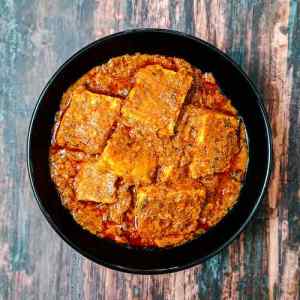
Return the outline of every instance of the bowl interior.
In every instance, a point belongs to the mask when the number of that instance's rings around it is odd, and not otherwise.
[[[265,112],[258,94],[246,75],[230,59],[215,48],[200,40],[186,35],[170,31],[156,30],[136,30],[116,34],[97,41],[82,49],[71,58],[56,72],[47,85],[41,95],[33,115],[28,138],[28,167],[32,185],[40,207],[49,222],[61,237],[82,254],[98,263],[112,268],[129,272],[142,273],[157,273],[170,272],[186,268],[201,262],[216,253],[234,239],[249,221],[261,200],[270,172],[271,152],[270,131]],[[183,58],[201,70],[213,73],[224,93],[230,98],[244,120],[249,138],[249,150],[250,160],[246,179],[238,202],[230,212],[219,224],[197,239],[172,249],[152,250],[135,249],[122,246],[110,241],[98,238],[84,230],[75,222],[67,210],[62,206],[56,189],[50,178],[48,159],[48,153],[55,113],[59,108],[59,103],[63,92],[75,81],[81,76],[95,66],[106,62],[109,58],[125,54],[132,54],[137,52],[159,54]]]

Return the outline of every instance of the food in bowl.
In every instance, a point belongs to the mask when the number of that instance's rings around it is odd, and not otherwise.
[[[56,116],[49,156],[51,176],[56,186],[63,204],[70,212],[78,224],[93,234],[135,247],[169,247],[182,244],[202,234],[222,220],[238,199],[248,165],[248,152],[247,135],[243,121],[227,97],[223,95],[212,74],[202,72],[182,59],[158,55],[136,54],[116,57],[104,64],[94,68],[72,85],[64,94],[61,100],[60,109]]]

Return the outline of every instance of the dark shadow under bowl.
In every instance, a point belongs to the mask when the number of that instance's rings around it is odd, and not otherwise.
[[[28,135],[28,169],[33,190],[39,206],[48,221],[54,229],[66,242],[80,253],[93,261],[116,270],[135,273],[150,274],[173,272],[199,264],[217,253],[235,239],[249,222],[261,201],[269,179],[271,166],[271,132],[261,97],[245,73],[226,55],[206,42],[185,34],[167,30],[144,29],[121,32],[101,39],[83,48],[62,65],[49,81],[39,98],[33,113]],[[48,153],[55,114],[59,108],[59,102],[64,91],[81,76],[95,66],[103,63],[113,57],[137,52],[180,57],[204,71],[213,73],[223,91],[232,101],[233,105],[237,108],[245,123],[249,139],[249,150],[250,160],[247,175],[238,202],[226,217],[216,226],[200,237],[183,245],[169,249],[146,250],[128,248],[110,241],[98,238],[81,228],[62,205],[55,187],[51,180],[48,162]]]

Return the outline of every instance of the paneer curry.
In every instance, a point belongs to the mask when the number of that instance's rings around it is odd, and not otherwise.
[[[248,161],[248,149],[246,129],[242,120],[228,98],[223,94],[212,74],[203,72],[182,59],[157,55],[137,54],[116,57],[103,64],[92,69],[71,86],[62,97],[59,111],[56,116],[49,156],[51,176],[56,186],[63,204],[70,212],[77,223],[92,234],[131,246],[140,247],[169,247],[179,245],[204,233],[222,219],[237,201],[247,169]]]

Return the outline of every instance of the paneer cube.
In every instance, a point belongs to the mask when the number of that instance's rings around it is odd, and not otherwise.
[[[190,106],[187,110],[183,119],[185,123],[181,135],[182,141],[190,147],[187,148],[188,154],[191,158],[191,162],[189,168],[190,174],[193,179],[213,174],[217,172],[224,172],[229,168],[231,159],[239,150],[239,140],[238,133],[240,120],[237,117],[228,115],[210,110],[197,108]]]
[[[177,72],[165,69],[158,65],[151,65],[139,70],[135,77],[135,85],[130,92],[125,104],[122,109],[122,113],[124,118],[129,125],[136,125],[141,128],[155,132],[163,136],[170,136],[174,134],[174,129],[181,107],[190,88],[192,81],[192,77],[185,72]]]
[[[119,126],[114,133],[108,142],[102,154],[101,159],[108,169],[117,176],[120,176],[133,183],[149,183],[154,174],[157,164],[156,156],[153,148],[144,140],[131,135],[130,136],[129,128],[123,126]]]
[[[104,169],[101,160],[84,163],[75,179],[74,185],[76,198],[81,201],[91,201],[99,203],[113,203],[117,201],[116,193],[116,189],[117,176],[109,172]]]
[[[96,154],[101,153],[111,130],[112,126],[120,112],[120,99],[104,95],[95,94],[88,91],[81,86],[73,90],[70,96],[69,105],[62,118],[56,137],[57,144],[61,146],[66,146],[72,149],[78,149],[90,154]]]
[[[205,196],[205,190],[201,184],[188,182],[186,183],[178,183],[172,186],[163,184],[145,186],[137,189],[137,200],[135,210],[137,231],[144,237],[149,239],[153,239],[156,244],[167,246],[166,242],[167,240],[171,243],[178,243],[184,239],[185,235],[189,234],[195,230],[197,226],[200,213],[204,204]]]

